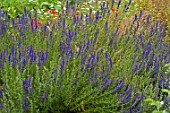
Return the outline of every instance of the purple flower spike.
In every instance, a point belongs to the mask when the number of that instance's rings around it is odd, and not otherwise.
[[[109,57],[109,55],[107,51],[105,54],[105,58],[108,59]]]
[[[135,22],[138,18],[138,15],[136,13],[135,16],[135,20],[134,20]]]
[[[124,85],[124,84],[123,80],[120,84],[121,85],[119,85],[111,92],[116,92],[121,89]]]
[[[66,12],[68,9],[69,4],[68,0],[66,0]]]
[[[90,16],[92,13],[92,8],[90,8]]]
[[[91,39],[88,39],[87,46],[90,46],[90,42],[91,44],[90,40]]]
[[[144,97],[144,93],[142,93],[140,100],[138,100],[129,108],[131,109],[135,108],[141,101],[141,99],[142,101]]]
[[[126,9],[127,8],[127,4],[124,4],[124,8]]]
[[[148,42],[148,47],[151,51],[152,45],[150,41],[148,41]]]
[[[17,61],[16,57],[13,57],[12,62],[13,63],[12,66],[13,68],[15,66],[17,62],[15,61]]]
[[[62,73],[63,71],[65,66],[64,65],[65,63],[64,58],[61,62],[60,67]]]
[[[129,0],[129,2],[126,8],[126,12],[128,10],[132,2],[132,0]]]
[[[129,85],[126,85],[124,92],[125,90],[125,93],[128,89]]]
[[[106,21],[105,26],[105,30],[108,30],[108,21]]]
[[[28,101],[26,97],[24,97],[24,103],[23,107],[27,113],[28,110]]]
[[[8,12],[6,12],[5,15],[6,19],[8,19]]]
[[[12,18],[12,23],[14,30],[16,29],[16,25],[15,20],[16,19]]]
[[[28,89],[30,85],[29,84],[27,80],[23,80],[23,86],[26,91],[26,94],[28,94]]]
[[[30,86],[33,78],[30,74],[29,79],[28,81],[29,83]]]
[[[76,79],[71,85],[71,87],[75,86],[78,81],[78,78],[76,78]]]
[[[3,108],[4,108],[4,106],[2,102],[0,102],[0,107]]]
[[[132,92],[129,93],[129,94],[122,99],[121,103],[123,103],[127,100],[132,96]]]
[[[21,38],[19,38],[18,43],[18,50],[20,48],[21,42]]]
[[[123,0],[119,0],[118,4],[117,9],[119,9],[120,5],[122,1]]]
[[[156,21],[156,29],[158,29],[158,21]]]
[[[13,43],[12,45],[12,53],[13,57],[15,53],[15,48]]]
[[[146,26],[147,28],[150,23],[150,13],[147,18],[147,26]]]
[[[46,50],[46,54],[45,52],[46,56],[45,60],[47,61],[48,60],[48,56],[49,52],[47,48]]]
[[[114,5],[115,0],[112,0],[112,4],[111,7],[115,6]]]
[[[139,63],[137,62],[135,65],[134,69],[133,70],[134,74],[136,72],[139,67]]]
[[[99,18],[99,11],[97,11],[96,14],[96,20],[100,19]]]
[[[1,90],[0,91],[0,97],[3,98],[3,94]]]
[[[8,63],[10,66],[10,60],[11,56],[12,55],[8,54]]]
[[[67,28],[66,27],[66,19],[64,19],[63,22],[63,29]]]
[[[47,98],[47,94],[45,93],[42,98],[42,102],[44,102],[45,98]]]
[[[109,82],[108,78],[106,78],[104,83],[105,87],[108,87],[110,83]]]
[[[154,27],[153,25],[150,31],[150,36],[153,36],[154,34]]]
[[[111,57],[110,60],[109,58],[111,69],[113,66],[113,62]]]
[[[76,24],[77,20],[76,15],[74,15],[73,23]]]
[[[143,107],[137,107],[134,111],[134,113],[141,113],[143,111]]]
[[[132,0],[129,0],[129,2],[128,6],[130,6],[132,2]]]
[[[26,14],[27,10],[25,6],[24,8],[24,12],[26,16]]]
[[[142,10],[140,10],[140,14],[139,18],[143,17],[142,16],[142,12],[143,14]]]
[[[104,0],[103,5],[103,9],[105,7],[106,3]]]
[[[110,37],[109,45],[112,45],[113,41],[112,37],[111,39]]]

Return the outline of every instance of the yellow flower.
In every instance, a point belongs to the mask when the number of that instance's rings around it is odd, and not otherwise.
[[[142,7],[144,7],[144,2],[140,2],[139,6]]]

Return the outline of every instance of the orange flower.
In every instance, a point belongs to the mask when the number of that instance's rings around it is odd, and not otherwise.
[[[91,15],[91,17],[92,19],[95,15],[93,12]]]
[[[115,12],[115,8],[110,9],[113,11],[111,12]]]
[[[53,19],[52,18],[52,23],[54,23],[58,20]]]
[[[27,25],[31,26],[35,28],[36,26],[36,22],[35,18],[31,19],[33,20],[32,23],[33,24],[29,24]],[[41,26],[41,22],[38,22],[37,25],[40,26]]]
[[[53,17],[54,16],[56,16],[56,10],[52,10]]]
[[[79,12],[77,10],[76,12],[76,16],[79,16]]]
[[[41,26],[41,22],[38,22],[38,26]]]
[[[145,3],[144,5],[144,2],[140,2],[139,6],[142,7],[144,7]]]
[[[50,11],[50,9],[47,9],[45,12],[49,13]]]

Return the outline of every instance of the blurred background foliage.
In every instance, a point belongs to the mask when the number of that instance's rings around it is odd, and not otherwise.
[[[158,20],[164,23],[167,30],[167,34],[169,38],[170,36],[170,1],[168,0],[142,0],[142,2],[140,2],[141,5],[143,9],[147,11],[153,16],[153,20]]]
[[[20,16],[23,12],[23,7],[25,6],[28,8],[26,9],[37,11],[40,15],[39,17],[44,19],[45,18],[55,18],[50,15],[45,13],[44,14],[45,10],[50,9],[56,10],[57,14],[58,13],[62,10],[63,10],[66,5],[66,2],[67,0],[0,0],[0,6],[4,8],[4,11],[8,11],[9,17],[13,17]],[[167,30],[167,37],[169,37],[170,35],[170,1],[168,0],[132,0],[132,3],[130,11],[131,13],[129,14],[134,14],[140,12],[138,11],[142,10],[145,12],[143,13],[151,14],[152,20],[153,21],[158,20],[165,24],[165,26]],[[94,10],[98,10],[103,2],[104,1],[105,1],[109,4],[107,5],[111,5],[112,0],[68,0],[68,3],[75,9],[75,8],[81,12],[82,13],[90,12],[89,11],[90,7],[91,8]],[[123,3],[121,4],[126,4],[130,1],[128,0],[122,0]],[[115,2],[118,2],[120,0],[115,0]]]

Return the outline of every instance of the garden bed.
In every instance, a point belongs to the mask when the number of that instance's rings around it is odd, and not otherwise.
[[[170,65],[170,44],[168,34],[168,28],[164,23],[164,21],[152,19],[152,16],[148,10],[142,10],[135,1],[123,1],[119,0],[115,2],[113,1],[102,2],[93,7],[90,3],[74,4],[70,2],[57,2],[52,4],[52,2],[39,4],[35,2],[30,2],[31,6],[23,7],[22,13],[18,12],[14,14],[10,12],[0,11],[0,41],[1,45],[0,52],[0,112],[5,113],[22,113],[26,112],[31,113],[107,113],[133,113],[170,112],[169,94],[170,88]],[[63,5],[57,6],[58,10],[56,9],[56,5],[61,4]],[[4,10],[10,8],[4,6]]]

